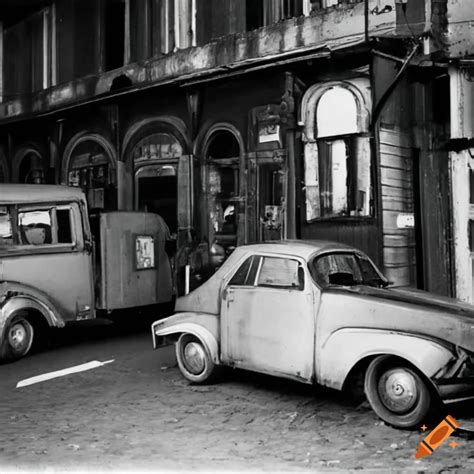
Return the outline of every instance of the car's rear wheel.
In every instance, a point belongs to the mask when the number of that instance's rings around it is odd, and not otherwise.
[[[389,424],[401,428],[412,428],[419,427],[427,416],[430,410],[432,399],[431,394],[426,382],[418,371],[408,363],[400,359],[389,356],[380,356],[371,362],[366,372],[364,387],[367,398],[374,412],[383,420]]]
[[[15,360],[25,356],[30,350],[33,343],[34,333],[33,327],[23,314],[17,314],[6,325],[0,347],[0,360]]]
[[[179,368],[184,377],[190,381],[198,384],[208,382],[212,379],[215,374],[216,366],[210,355],[208,348],[196,337],[190,334],[185,333],[180,336],[176,344],[176,355]]]

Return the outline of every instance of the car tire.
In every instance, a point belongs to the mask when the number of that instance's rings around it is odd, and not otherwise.
[[[25,356],[30,350],[32,346],[34,337],[34,330],[32,325],[26,318],[24,314],[17,314],[7,322],[6,326],[5,326],[0,348],[0,359],[6,361],[10,361],[19,359]]]
[[[421,426],[422,422],[429,414],[432,402],[432,398],[430,390],[422,375],[412,366],[401,359],[389,356],[379,356],[370,363],[365,374],[364,391],[373,410],[383,421],[397,428],[415,428]]]
[[[205,383],[211,381],[216,371],[216,366],[212,358],[208,349],[202,341],[195,336],[190,334],[184,333],[179,338],[176,344],[176,355],[179,368],[184,377],[188,380],[194,383],[199,384]]]

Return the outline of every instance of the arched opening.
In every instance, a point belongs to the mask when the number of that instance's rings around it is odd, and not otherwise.
[[[347,89],[340,86],[335,86],[323,93],[318,103],[316,112],[317,118],[317,137],[324,137],[355,133],[357,132],[357,119],[358,115],[356,99],[352,93]]]
[[[306,217],[308,222],[318,219],[328,219],[346,217],[371,217],[374,211],[372,181],[370,144],[367,132],[367,111],[361,91],[352,84],[335,82],[312,87],[303,101],[305,124],[305,173]]]
[[[179,160],[183,153],[183,147],[177,138],[171,133],[162,131],[147,136],[138,141],[132,150],[134,169],[135,209],[158,213],[164,219],[172,233],[177,233],[178,227],[178,188]]]
[[[17,154],[14,158],[13,181],[15,182],[29,184],[45,184],[46,182],[45,173],[41,154],[35,148],[26,148],[17,153]]]
[[[64,163],[63,182],[70,186],[82,188],[86,194],[90,210],[113,210],[117,208],[117,190],[116,177],[115,154],[113,147],[106,139],[99,135],[93,134],[81,134],[72,139],[66,147],[64,154]]]
[[[242,153],[241,144],[235,134],[231,130],[219,129],[209,135],[204,147],[205,180],[207,192],[208,235],[211,246],[211,257],[213,251],[217,254],[223,250],[227,255],[238,245],[242,243],[244,220],[242,216],[244,215],[241,178],[242,170]]]

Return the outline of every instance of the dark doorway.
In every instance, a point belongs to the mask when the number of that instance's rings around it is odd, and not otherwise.
[[[177,233],[177,176],[174,175],[170,176],[144,177],[138,178],[138,209],[159,214],[165,221],[168,226],[171,233]]]

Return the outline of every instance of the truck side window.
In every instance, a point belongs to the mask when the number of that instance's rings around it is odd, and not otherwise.
[[[26,245],[37,245],[52,244],[52,227],[51,210],[33,210],[31,211],[23,211],[18,213],[18,226],[20,243]]]
[[[56,209],[57,224],[58,228],[57,231],[57,237],[58,243],[67,243],[69,244],[73,242],[71,227],[71,213],[70,209]]]
[[[0,206],[0,247],[13,245],[13,240],[11,220],[11,216],[9,210],[6,206]]]

